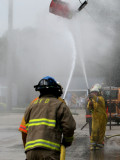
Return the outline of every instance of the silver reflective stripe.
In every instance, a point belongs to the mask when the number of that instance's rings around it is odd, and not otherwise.
[[[97,103],[99,99],[99,98],[97,96],[96,101]]]
[[[104,144],[97,144],[97,146],[102,148],[103,146],[104,148]]]

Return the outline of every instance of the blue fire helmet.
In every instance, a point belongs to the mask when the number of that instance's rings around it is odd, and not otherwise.
[[[41,89],[48,88],[53,88],[57,86],[57,83],[54,78],[50,77],[51,76],[47,76],[43,78],[39,81],[38,85],[35,85],[34,87],[36,91],[40,91]]]
[[[61,96],[63,92],[62,93],[62,88],[60,84],[59,86],[59,82],[58,84],[55,79],[53,77],[47,76],[43,78],[39,81],[38,85],[35,85],[34,87],[36,91],[40,91],[41,94],[45,93],[43,94],[51,93],[56,95]]]

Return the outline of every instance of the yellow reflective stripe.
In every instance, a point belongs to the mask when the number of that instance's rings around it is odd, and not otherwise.
[[[28,131],[28,127],[32,126],[45,125],[53,127],[55,127],[56,123],[56,121],[54,120],[43,118],[41,119],[33,119],[29,121],[30,122],[26,124],[26,128]]]
[[[57,122],[54,120],[44,118],[40,119],[33,119],[28,122],[40,121],[45,121],[43,120],[50,122]]]
[[[55,127],[55,124],[50,124],[43,122],[39,122],[41,123],[36,123],[32,124],[34,123],[30,124],[29,125],[28,127],[32,126],[43,125],[51,126]]]
[[[54,150],[58,150],[59,152],[60,148],[60,144],[55,143],[50,141],[48,141],[41,139],[37,139],[39,140],[31,141],[27,142],[25,148],[25,150],[32,148],[41,146],[42,147],[46,147]]]
[[[28,130],[29,123],[27,123],[26,126],[26,130]]]

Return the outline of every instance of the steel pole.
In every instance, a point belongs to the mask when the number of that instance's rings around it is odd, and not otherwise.
[[[111,85],[110,87],[110,131],[111,129]]]
[[[7,56],[7,109],[10,110],[12,109],[12,81],[13,65],[12,57],[13,53],[12,40],[13,35],[12,37],[13,33],[13,0],[9,0],[8,11],[8,44],[7,53],[8,51]]]

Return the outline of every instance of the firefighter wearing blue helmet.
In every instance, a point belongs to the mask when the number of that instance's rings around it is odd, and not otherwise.
[[[69,109],[63,100],[59,98],[62,94],[62,89],[61,85],[53,78],[48,76],[43,78],[42,78],[38,84],[34,86],[35,90],[40,92],[40,96],[34,100],[26,110],[24,115],[24,119],[26,126],[26,132],[23,133],[23,124],[22,123],[22,129],[18,129],[22,132],[22,133],[26,135],[23,139],[25,150],[27,160],[60,160],[60,147],[62,143],[66,148],[72,144],[74,132],[76,125],[75,121]]]
[[[38,84],[39,85],[35,85],[34,87],[36,91],[40,91],[40,96],[43,96],[45,94],[46,95],[47,94],[51,94],[57,97],[57,98],[61,96],[63,93],[62,89],[63,91],[63,89],[61,85],[57,82],[56,81],[55,79],[49,76],[45,76],[47,77],[42,78]]]

